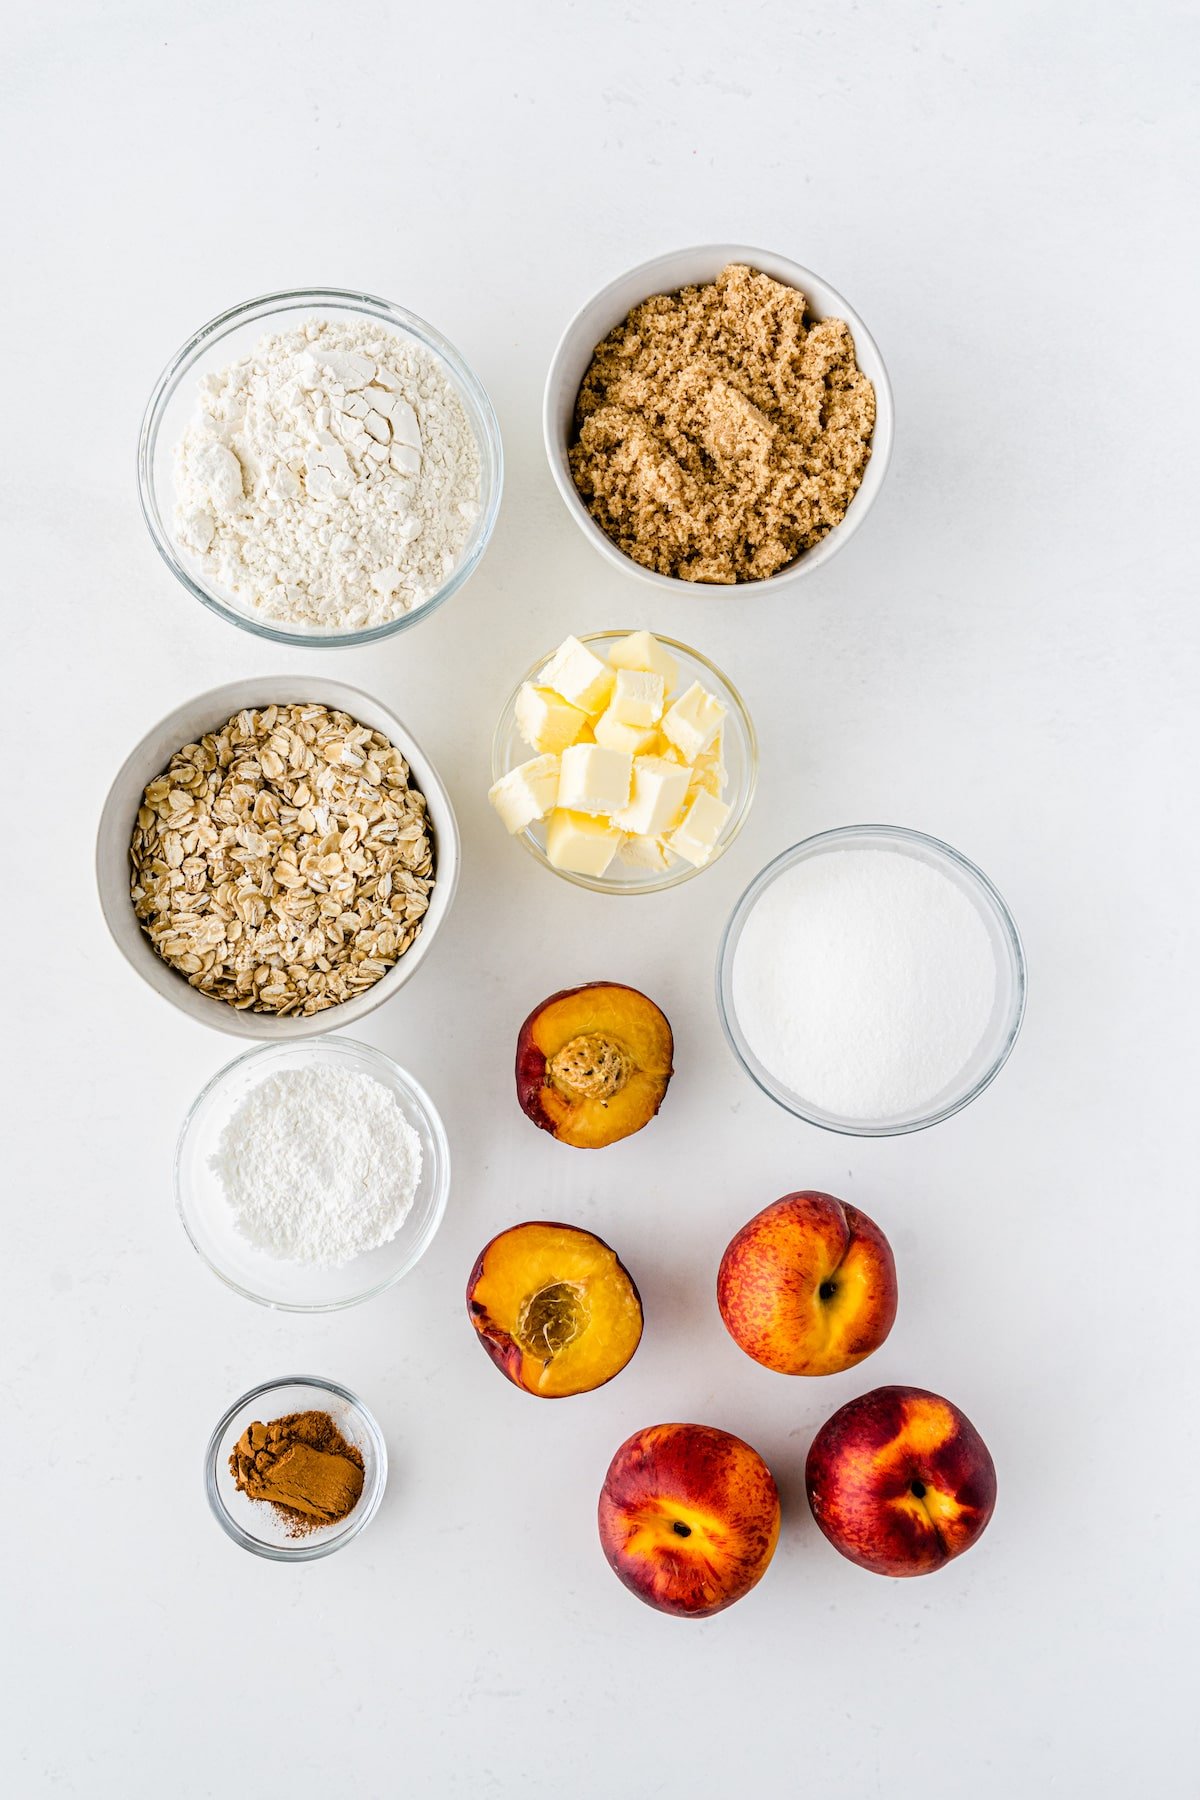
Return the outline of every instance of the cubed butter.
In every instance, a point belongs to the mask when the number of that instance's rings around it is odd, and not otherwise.
[[[572,635],[566,639],[540,672],[537,685],[551,688],[564,699],[593,718],[603,712],[607,706],[615,683],[615,671]]]
[[[687,767],[662,757],[642,756],[634,759],[631,789],[628,804],[612,815],[614,824],[624,833],[640,836],[658,836],[670,829],[679,819],[687,798],[690,772]]]
[[[615,718],[611,707],[595,722],[594,739],[596,743],[612,749],[625,751],[633,756],[657,753],[664,743],[657,726],[637,727],[626,724]]]
[[[568,747],[562,754],[557,802],[559,807],[584,814],[611,816],[621,811],[629,801],[634,761],[633,756],[627,751],[612,749],[599,744],[580,744]]]
[[[667,839],[667,847],[696,867],[701,867],[709,860],[732,807],[704,790],[693,790],[692,798],[678,827],[670,833]]]
[[[519,691],[515,708],[515,721],[522,738],[534,751],[556,755],[579,739],[588,724],[588,715],[565,699],[552,688],[526,682]]]
[[[680,752],[687,764],[693,763],[715,738],[721,729],[727,710],[724,705],[702,687],[699,682],[694,682],[688,690],[668,708],[661,722],[662,732]]]
[[[669,696],[677,685],[679,677],[678,663],[649,631],[637,631],[620,639],[608,650],[608,660],[613,668],[657,673],[663,680],[665,693]]]
[[[606,872],[621,842],[620,834],[614,830],[602,819],[558,807],[550,815],[547,828],[546,853],[552,866],[565,871],[599,877]]]
[[[691,772],[691,784],[693,788],[699,787],[719,798],[723,791],[727,780],[727,770],[724,764],[722,734],[718,733],[712,744],[697,757]]]
[[[671,868],[671,859],[659,838],[645,835],[633,835],[622,838],[617,858],[629,867],[642,871],[665,873]]]
[[[608,710],[616,720],[633,727],[648,727],[657,725],[665,707],[665,688],[662,676],[654,672],[617,669],[614,688]]]
[[[555,807],[559,784],[560,766],[558,757],[547,754],[526,761],[499,779],[489,791],[489,800],[511,834],[517,834],[547,815]]]

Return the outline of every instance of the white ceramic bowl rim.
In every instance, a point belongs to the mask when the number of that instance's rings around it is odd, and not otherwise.
[[[902,1136],[929,1128],[960,1112],[990,1086],[1010,1056],[1023,1022],[1027,996],[1027,967],[1021,935],[1007,903],[985,872],[947,842],[914,828],[881,824],[861,824],[834,828],[808,837],[784,849],[761,869],[736,901],[721,937],[716,963],[716,1003],[722,1030],[735,1059],[761,1091],[795,1117],[836,1135],[875,1138]],[[732,995],[732,977],[737,943],[742,929],[756,902],[786,865],[829,846],[867,836],[913,844],[949,861],[985,898],[1010,952],[1013,994],[1002,1044],[978,1079],[942,1105],[914,1119],[897,1122],[835,1120],[812,1109],[761,1067],[741,1035]]]
[[[202,604],[221,618],[266,640],[320,649],[364,645],[398,633],[432,614],[461,587],[477,567],[489,543],[500,506],[504,470],[503,447],[497,418],[487,391],[458,349],[424,318],[399,305],[369,293],[332,287],[279,290],[233,305],[196,330],[169,361],[155,383],[142,418],[137,447],[137,482],[141,511],[155,547],[174,576]],[[483,488],[481,509],[459,565],[439,589],[418,607],[382,624],[352,631],[322,633],[291,628],[237,609],[209,590],[179,555],[160,509],[153,467],[158,435],[166,406],[205,348],[240,326],[278,311],[323,306],[367,314],[416,338],[439,356],[464,395],[467,413],[481,442]]]
[[[298,1373],[266,1381],[249,1390],[227,1409],[209,1437],[204,1456],[204,1484],[212,1515],[233,1542],[268,1561],[294,1563],[317,1560],[336,1552],[355,1539],[377,1513],[387,1484],[388,1464],[386,1441],[373,1413],[354,1392],[329,1378]],[[246,1531],[227,1511],[217,1484],[216,1459],[229,1426],[239,1413],[263,1397],[291,1387],[309,1387],[338,1397],[361,1418],[370,1440],[376,1463],[376,1476],[371,1494],[352,1511],[340,1530],[298,1539],[294,1545],[272,1544]]]
[[[882,486],[890,462],[894,439],[894,402],[890,380],[880,349],[863,319],[835,287],[813,271],[776,253],[747,244],[702,244],[664,253],[618,275],[584,302],[563,331],[550,362],[543,398],[543,437],[554,482],[578,527],[611,564],[666,590],[719,598],[733,593],[772,592],[816,570],[846,544],[863,523]],[[645,567],[621,551],[591,516],[575,486],[567,459],[578,389],[598,343],[643,298],[714,278],[728,263],[744,263],[804,292],[815,318],[840,317],[851,327],[859,366],[873,382],[876,395],[876,420],[866,472],[843,520],[814,547],[768,578],[726,586],[685,581]]]
[[[292,1041],[321,1036],[358,1021],[403,986],[423,963],[453,902],[458,883],[460,847],[457,823],[449,795],[430,758],[392,709],[363,690],[324,675],[298,674],[246,678],[210,689],[179,704],[142,736],[122,762],[104,801],[97,834],[95,868],[101,907],[109,934],[128,963],[154,990],[192,1018],[234,1037],[256,1041]],[[175,750],[222,724],[242,708],[302,701],[318,703],[342,710],[383,732],[404,753],[416,785],[424,795],[434,841],[435,880],[429,908],[416,941],[369,990],[309,1017],[285,1017],[239,1010],[195,989],[154,951],[135,916],[129,893],[129,844],[140,798],[146,783],[163,770]]]

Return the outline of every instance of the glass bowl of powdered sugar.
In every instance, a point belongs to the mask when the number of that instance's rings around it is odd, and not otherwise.
[[[452,344],[420,317],[383,299],[338,289],[299,289],[265,296],[231,308],[195,332],[164,369],[147,404],[139,440],[138,473],[142,511],[155,545],[181,584],[207,607],[238,626],[274,641],[325,646],[363,644],[407,629],[447,600],[478,566],[496,521],[502,485],[502,447],[495,413],[484,387]]]
[[[193,1246],[213,1271],[235,1291],[261,1304],[289,1311],[329,1311],[356,1304],[394,1284],[418,1262],[440,1226],[449,1191],[450,1163],[446,1133],[434,1104],[418,1083],[380,1050],[340,1036],[260,1046],[229,1063],[204,1087],[184,1121],[175,1156],[175,1192],[179,1214]]]
[[[1026,991],[1025,961],[1019,933],[1005,902],[984,873],[948,845],[915,830],[867,824],[825,832],[788,849],[762,870],[736,904],[717,958],[717,1002],[725,1034],[741,1064],[764,1092],[796,1116],[828,1130],[867,1138],[898,1135],[926,1128],[961,1110],[991,1083],[1009,1056],[1022,1022]]]

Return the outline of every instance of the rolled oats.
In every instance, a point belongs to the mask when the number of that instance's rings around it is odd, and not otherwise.
[[[407,951],[419,933],[435,880],[433,848],[424,796],[411,783],[409,764],[387,738],[342,712],[299,703],[239,712],[220,729],[175,752],[166,771],[146,786],[131,839],[131,896],[138,919],[157,953],[199,990],[243,1010],[302,1016],[322,1011],[368,989]]]

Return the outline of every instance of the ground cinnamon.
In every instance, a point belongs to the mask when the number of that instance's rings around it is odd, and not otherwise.
[[[339,1522],[351,1512],[361,1496],[364,1483],[364,1461],[361,1451],[345,1439],[330,1414],[313,1410],[281,1417],[269,1423],[251,1422],[230,1455],[229,1466],[237,1489],[252,1499],[271,1505],[286,1523],[291,1536],[302,1536],[318,1528]]]

